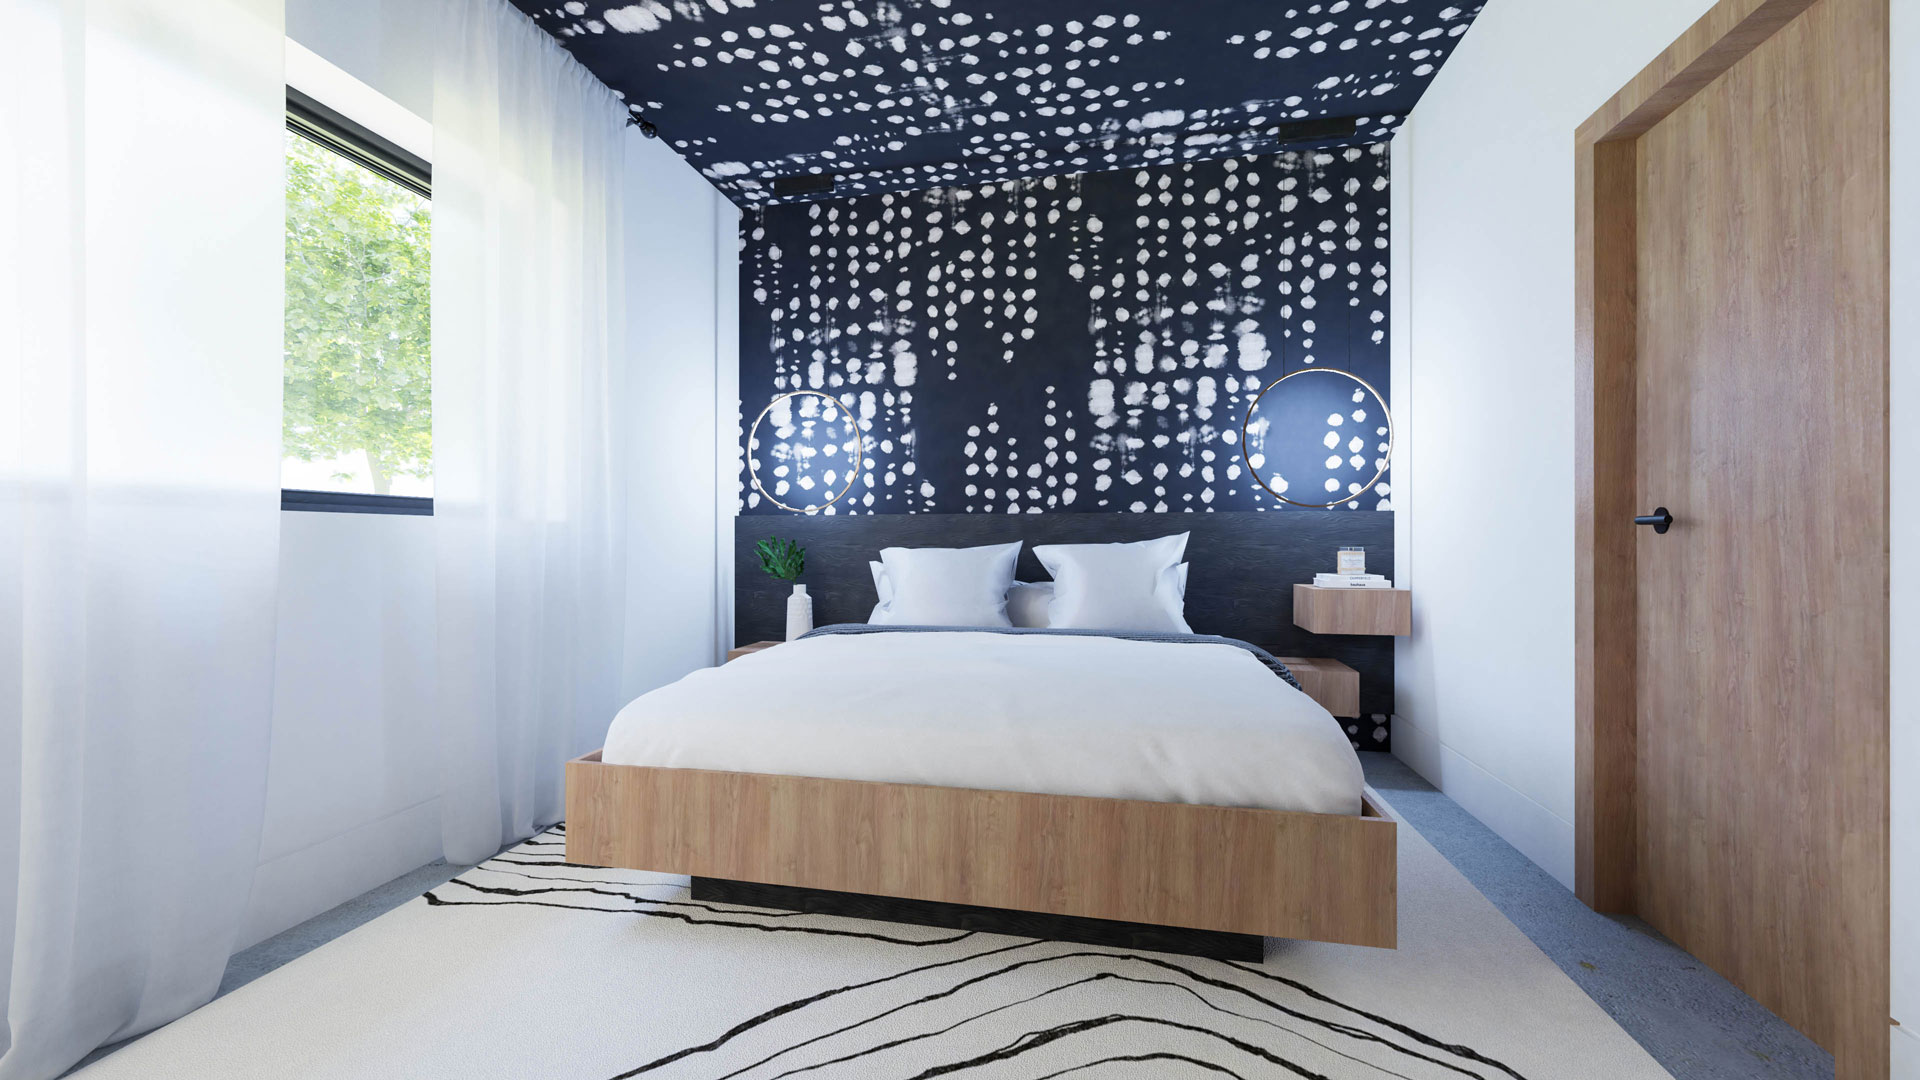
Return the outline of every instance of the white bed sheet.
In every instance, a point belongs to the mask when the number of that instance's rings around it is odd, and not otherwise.
[[[683,678],[634,700],[615,717],[602,760],[616,764],[732,771],[1343,814],[1360,813],[1362,768],[1338,722],[1319,705],[1235,646],[953,631],[825,636],[789,642]]]

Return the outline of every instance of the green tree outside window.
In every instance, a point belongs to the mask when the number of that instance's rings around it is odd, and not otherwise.
[[[388,494],[394,477],[431,478],[430,323],[430,204],[427,199],[291,131],[287,132],[287,215],[283,441],[285,457],[311,462],[363,455],[375,494]]]

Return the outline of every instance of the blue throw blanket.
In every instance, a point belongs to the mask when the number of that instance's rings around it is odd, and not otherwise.
[[[1144,642],[1178,644],[1224,644],[1245,650],[1295,689],[1300,689],[1300,684],[1280,660],[1254,645],[1237,639],[1211,635],[1121,631],[1004,627],[968,627],[843,624],[819,627],[803,636],[840,636],[885,633],[977,632],[1013,635],[1036,635],[1102,637]]]

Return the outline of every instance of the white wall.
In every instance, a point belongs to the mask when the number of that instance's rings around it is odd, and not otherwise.
[[[279,648],[265,834],[240,948],[247,946],[440,856],[439,771],[433,703],[433,539],[431,518],[295,512],[282,515]],[[717,528],[715,466],[717,375],[737,369],[715,284],[736,276],[737,246],[716,247],[716,236],[738,213],[669,148],[634,134],[628,144],[634,182],[628,202],[629,318],[633,376],[650,394],[635,424],[632,613],[623,681],[634,695],[715,661]],[[289,36],[421,116],[431,107],[427,5],[414,0],[289,0]],[[604,731],[575,733],[584,741]]]
[[[437,5],[431,0],[286,0],[286,35],[422,118],[431,120],[433,88],[432,66],[433,18]]]
[[[1397,643],[1394,752],[1568,886],[1573,879],[1573,357],[1574,129],[1709,7],[1712,0],[1492,0],[1457,47],[1394,142],[1406,217],[1394,221],[1395,245],[1407,247],[1391,287],[1406,308],[1396,311],[1396,408],[1418,407],[1396,475],[1397,550],[1406,553],[1398,574],[1415,590],[1415,633]],[[1511,580],[1484,584],[1496,568]]]
[[[739,294],[740,212],[728,206],[716,221],[715,249],[720,252],[716,316],[719,327],[719,368],[715,399],[719,443],[715,449],[716,576],[714,585],[719,616],[716,628],[716,655],[721,657],[736,644],[734,600],[735,575],[733,562],[736,521],[740,506],[739,479],[743,466],[742,445],[744,420],[741,414],[739,375],[740,298]]]
[[[1892,1037],[1895,1078],[1920,1078],[1920,928],[1914,921],[1920,910],[1920,682],[1912,661],[1920,651],[1920,501],[1920,331],[1920,201],[1920,62],[1920,0],[1892,0],[1893,28],[1893,248],[1893,354],[1890,386],[1892,545],[1892,818],[1892,1017],[1902,1023]]]

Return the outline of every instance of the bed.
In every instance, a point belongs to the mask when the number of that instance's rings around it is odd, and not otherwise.
[[[567,861],[692,875],[697,896],[1254,959],[1267,936],[1385,947],[1395,945],[1395,822],[1362,781],[1359,762],[1337,722],[1297,689],[1279,661],[1248,643],[1204,635],[838,626],[688,677],[636,699],[614,720],[604,749],[568,764]]]

